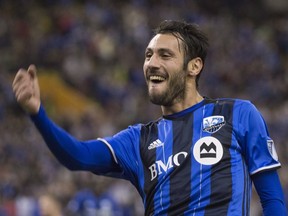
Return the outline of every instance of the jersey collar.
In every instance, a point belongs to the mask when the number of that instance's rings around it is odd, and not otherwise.
[[[179,112],[168,115],[163,115],[163,118],[168,119],[175,119],[183,116],[194,111],[205,104],[206,104],[206,99],[204,96],[204,99],[198,103],[186,109]]]

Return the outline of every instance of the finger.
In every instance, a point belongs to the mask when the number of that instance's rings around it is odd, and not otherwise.
[[[32,93],[32,88],[31,81],[30,81],[28,76],[26,76],[22,78],[23,79],[18,82],[17,81],[13,87],[13,90],[16,96],[17,95],[21,92],[24,91],[31,91]]]
[[[16,87],[14,92],[15,94],[16,99],[18,99],[20,94],[23,94],[23,92],[27,91],[28,87],[28,85],[22,83]]]
[[[22,105],[29,101],[32,96],[30,92],[22,92],[18,95],[17,99],[18,103],[22,104]]]
[[[18,102],[22,103],[29,100],[32,96],[32,92],[29,86],[23,86],[16,92],[15,96]]]
[[[25,78],[26,70],[22,69],[19,69],[13,81],[12,86],[16,85],[15,84],[23,79],[24,76]]]
[[[25,75],[26,74],[21,74],[21,76],[14,81],[12,87],[15,94],[17,90],[18,91],[22,86],[27,85],[25,86],[29,85],[30,81],[29,82],[27,74]]]
[[[27,70],[29,75],[33,78],[36,78],[37,74],[37,70],[35,65],[33,64],[31,64],[28,69],[29,70]]]

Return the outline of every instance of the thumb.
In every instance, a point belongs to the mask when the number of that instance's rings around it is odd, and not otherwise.
[[[37,79],[37,70],[35,65],[33,64],[31,64],[28,69],[27,71],[31,78],[35,79],[36,77]]]

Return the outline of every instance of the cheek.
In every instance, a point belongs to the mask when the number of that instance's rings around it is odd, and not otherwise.
[[[146,78],[146,74],[147,66],[144,61],[143,68],[143,73],[145,78]]]

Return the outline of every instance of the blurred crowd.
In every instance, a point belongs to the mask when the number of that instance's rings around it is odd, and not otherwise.
[[[288,2],[284,0],[271,1],[267,0],[223,0],[219,1],[201,0],[130,0],[112,1],[100,0],[96,1],[88,0],[75,1],[69,0],[20,0],[16,1],[0,0],[0,216],[50,216],[133,215],[143,215],[143,206],[135,189],[127,182],[98,176],[85,172],[70,172],[59,164],[47,149],[44,142],[27,115],[18,106],[13,95],[11,85],[14,75],[20,67],[26,68],[33,62],[39,69],[39,77],[45,74],[42,102],[51,118],[79,139],[93,139],[113,134],[131,124],[138,122],[147,122],[162,115],[159,109],[147,100],[145,83],[142,70],[145,48],[152,35],[152,30],[164,19],[186,20],[197,23],[210,39],[210,50],[200,81],[200,92],[207,97],[234,97],[250,100],[259,108],[267,123],[270,134],[274,140],[282,167],[279,172],[286,196],[288,199],[288,177],[285,171],[288,167],[288,145],[287,140],[288,118]],[[49,94],[53,88],[53,84],[44,86],[53,75],[63,81],[62,86],[53,90],[60,92],[62,87],[73,89],[73,94],[56,94],[63,104],[56,104],[53,94]],[[77,103],[79,95],[91,104],[77,113],[69,113],[73,108],[73,104],[65,101],[68,96]],[[258,216],[260,211],[257,195],[253,195],[251,215]],[[68,108],[63,112],[59,111],[63,106]]]

